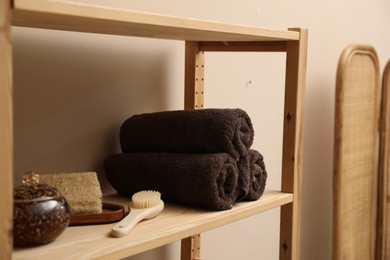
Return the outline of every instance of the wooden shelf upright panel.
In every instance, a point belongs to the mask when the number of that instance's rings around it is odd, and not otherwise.
[[[185,109],[202,109],[204,106],[204,52],[199,49],[199,42],[192,42],[185,42],[185,88],[184,105]]]
[[[10,0],[4,0],[0,2],[0,184],[1,182],[0,194],[0,259],[11,259],[12,251],[12,214],[13,210],[12,193],[13,183],[12,185],[13,173],[13,110],[12,87],[12,52],[10,32],[11,24]]]
[[[303,129],[304,103],[306,80],[307,41],[308,34],[306,29],[290,29],[300,32],[300,41],[287,42],[287,50],[285,90],[283,143],[282,172],[282,192],[290,192],[294,194],[294,200],[292,204],[288,204],[281,207],[280,259],[300,259],[299,249],[300,247],[300,219],[301,197],[301,186],[303,157]]]
[[[199,42],[189,41],[185,41],[185,71],[184,94],[184,109],[204,109],[204,52],[199,50]],[[181,240],[181,260],[189,260],[200,259],[200,240],[201,234],[196,234],[189,237],[185,238]]]

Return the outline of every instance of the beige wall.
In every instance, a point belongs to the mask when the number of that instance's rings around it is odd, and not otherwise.
[[[94,170],[98,172],[105,192],[112,191],[104,177],[102,162],[106,156],[119,151],[118,140],[118,129],[123,120],[134,114],[162,110],[179,109],[183,108],[183,43],[167,41],[19,28],[13,28],[15,79],[15,183],[20,184],[20,174],[28,170],[35,170],[39,172],[61,172]],[[155,1],[130,1],[84,0],[79,2],[88,2],[172,15],[273,28],[304,27],[309,28],[309,39],[304,147],[302,230],[302,260],[331,259],[333,123],[334,117],[334,88],[336,67],[340,52],[348,43],[362,43],[374,45],[378,53],[381,69],[390,58],[390,0],[300,1],[263,0],[229,1],[181,1],[177,0]],[[284,76],[284,56],[280,54],[210,54],[206,55],[206,107],[240,107],[246,110],[253,119],[256,133],[254,147],[264,154],[269,175],[268,189],[280,188],[281,123]],[[279,209],[257,216],[202,234],[202,256],[206,259],[278,259]],[[140,260],[179,259],[179,243],[129,258]]]

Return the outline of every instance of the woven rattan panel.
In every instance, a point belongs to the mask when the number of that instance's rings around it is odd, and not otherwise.
[[[390,178],[389,174],[390,164],[390,136],[389,132],[390,126],[390,60],[389,60],[384,70],[383,76],[382,87],[382,105],[381,116],[382,120],[381,129],[381,141],[380,168],[380,172],[383,182],[387,184],[383,187],[382,194],[382,199],[385,204],[383,211],[379,211],[380,216],[383,217],[379,221],[380,226],[378,232],[381,232],[379,238],[382,239],[378,247],[378,251],[380,249],[381,259],[390,259],[390,216],[389,212],[390,208]]]
[[[374,259],[375,253],[377,186],[378,131],[379,101],[378,62],[376,52],[370,46],[351,45],[344,50],[340,58],[337,72],[336,91],[334,162],[334,216],[333,253],[334,259],[344,260],[353,259],[360,259],[365,260]]]

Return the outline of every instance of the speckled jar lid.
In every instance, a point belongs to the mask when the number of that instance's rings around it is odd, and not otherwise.
[[[26,203],[34,201],[42,201],[49,200],[61,197],[61,195],[56,189],[44,184],[39,184],[39,175],[33,172],[28,172],[23,175],[23,185],[16,187],[13,192],[14,198],[14,202],[19,203]]]

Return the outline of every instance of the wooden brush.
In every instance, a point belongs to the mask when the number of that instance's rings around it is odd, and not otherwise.
[[[157,191],[149,191],[141,191],[136,193],[132,196],[132,200],[130,204],[131,209],[129,214],[119,222],[112,228],[111,235],[114,237],[121,237],[127,235],[137,223],[144,219],[149,219],[153,218],[159,214],[164,208],[164,204],[161,198],[161,194]]]

